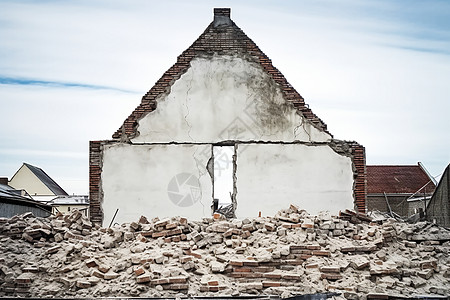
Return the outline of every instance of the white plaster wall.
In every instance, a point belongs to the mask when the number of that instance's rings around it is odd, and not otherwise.
[[[354,206],[353,193],[353,179],[352,162],[350,158],[336,153],[328,145],[314,146],[309,146],[301,144],[252,144],[248,145],[239,145],[237,152],[237,209],[236,213],[238,218],[256,217],[261,210],[262,216],[274,216],[279,209],[287,208],[292,202],[313,215],[324,209],[334,213],[347,208],[352,210]]]
[[[132,145],[120,143],[105,146],[103,152],[103,167],[101,177],[104,196],[102,207],[104,212],[104,225],[109,225],[117,208],[120,210],[114,222],[121,223],[125,222],[138,221],[141,215],[148,217],[183,216],[193,219],[211,216],[212,187],[211,178],[206,169],[207,162],[211,156],[211,145]],[[193,174],[198,180],[201,193],[199,194],[197,189],[191,189],[189,185],[180,186],[179,195],[185,195],[191,192],[195,193],[198,201],[187,207],[181,207],[170,200],[168,192],[168,185],[175,176],[182,173]]]
[[[306,121],[300,116],[295,108],[284,100],[281,89],[265,72],[260,65],[242,58],[229,56],[211,56],[192,60],[190,68],[173,85],[169,94],[159,99],[157,109],[140,120],[138,126],[139,136],[133,139],[134,143],[183,142],[202,142],[213,143],[226,140],[233,140],[250,141],[254,140],[267,141],[326,141],[330,139],[330,135],[319,130]]]

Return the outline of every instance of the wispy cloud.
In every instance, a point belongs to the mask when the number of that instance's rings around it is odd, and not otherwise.
[[[442,49],[427,47],[421,47],[407,46],[387,44],[382,44],[385,46],[393,47],[396,48],[410,51],[427,53],[434,54],[446,55],[450,55],[450,49]]]
[[[0,84],[7,85],[17,85],[34,86],[53,87],[74,88],[78,88],[98,90],[110,90],[117,91],[125,93],[137,93],[134,91],[105,86],[79,83],[59,81],[51,81],[31,79],[0,76]]]

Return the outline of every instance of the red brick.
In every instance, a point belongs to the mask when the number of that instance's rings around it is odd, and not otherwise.
[[[228,263],[232,266],[242,266],[244,265],[242,261],[238,261],[232,260]]]
[[[282,275],[278,273],[264,273],[263,276],[264,278],[273,279],[281,279]]]
[[[244,266],[250,266],[255,267],[259,266],[259,263],[257,261],[249,260],[244,260],[243,263]]]
[[[281,285],[281,283],[279,282],[273,282],[263,281],[262,283],[264,288],[273,287],[280,287]]]
[[[141,275],[136,278],[136,282],[139,283],[145,283],[150,282],[152,278],[150,274],[143,274],[145,275]]]
[[[145,269],[143,267],[139,267],[135,269],[134,272],[136,276],[139,276],[145,273]]]
[[[169,284],[169,279],[167,278],[159,278],[161,279],[157,279],[151,280],[151,284],[154,285],[160,285]]]
[[[282,274],[282,279],[289,280],[300,280],[301,278],[301,276],[297,274]]]
[[[193,256],[199,259],[203,258],[202,257],[201,255],[197,253],[190,250],[186,250],[185,253],[187,255]]]
[[[173,277],[169,278],[169,283],[183,283],[187,282],[187,277],[184,277],[181,276],[177,277]]]
[[[247,267],[248,268],[242,267],[244,268],[233,268],[233,272],[252,272],[252,269]]]
[[[328,257],[330,256],[330,252],[329,251],[319,250],[314,250],[316,251],[312,251],[312,255],[319,256],[328,256]]]

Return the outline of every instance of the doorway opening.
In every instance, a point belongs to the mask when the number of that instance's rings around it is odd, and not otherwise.
[[[234,217],[234,206],[236,193],[235,186],[235,163],[236,159],[235,154],[235,146],[223,146],[213,145],[213,169],[214,171],[213,186],[214,212],[219,212],[223,214],[227,217]]]

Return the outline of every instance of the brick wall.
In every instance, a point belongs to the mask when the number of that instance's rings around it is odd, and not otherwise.
[[[101,141],[90,141],[89,148],[89,187],[90,209],[90,219],[92,223],[102,224],[103,218],[103,214],[101,206],[101,171],[102,165],[101,161],[102,143]]]
[[[362,213],[366,213],[366,201],[367,191],[366,184],[367,186],[366,171],[365,148],[361,145],[355,142],[350,143],[351,150],[353,157],[353,164],[356,169],[354,191],[355,205],[357,210]]]

